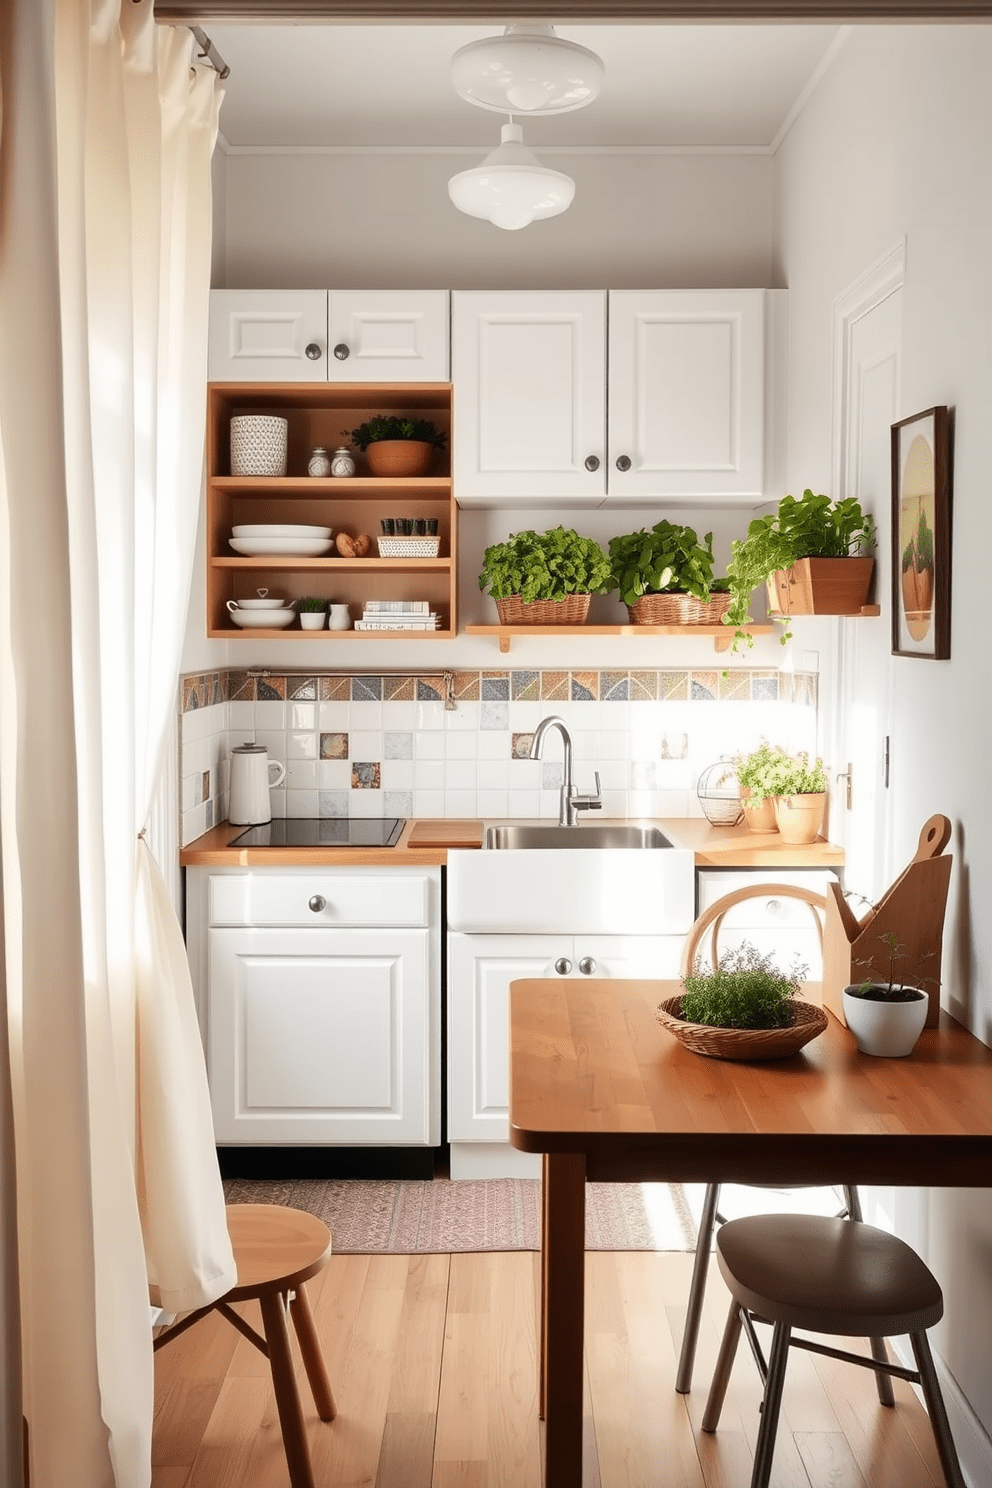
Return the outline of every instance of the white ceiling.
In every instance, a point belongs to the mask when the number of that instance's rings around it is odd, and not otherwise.
[[[233,148],[490,148],[498,142],[500,116],[461,101],[451,88],[449,58],[464,43],[503,30],[499,20],[486,28],[464,25],[250,25],[215,22],[207,32],[231,69],[219,127]],[[775,145],[844,36],[838,26],[757,24],[742,26],[634,23],[615,25],[557,25],[558,33],[595,50],[605,61],[606,80],[599,98],[583,110],[543,120],[524,121],[526,142],[538,146],[766,149]]]

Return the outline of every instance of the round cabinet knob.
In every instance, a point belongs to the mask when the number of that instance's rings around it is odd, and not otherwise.
[[[322,355],[322,348],[316,343],[310,342],[305,349],[305,354],[307,358],[313,361],[319,360]]]
[[[594,958],[587,956],[581,959],[579,963],[579,972],[585,975],[592,975],[596,970],[597,963]]]
[[[311,897],[308,902],[308,906],[311,911],[315,913],[321,912],[326,906],[326,901],[324,897],[318,894]]]
[[[563,976],[569,974],[572,969],[572,965],[571,961],[564,957],[562,957],[555,961],[555,969],[558,974]]]
[[[780,901],[774,898],[770,898],[766,903],[766,911],[771,915],[780,914],[782,906]]]
[[[333,350],[334,357],[341,361],[347,360],[350,354],[350,349],[346,343],[338,343]]]
[[[629,456],[621,455],[616,459],[616,467],[619,471],[624,472],[630,470],[632,462]]]
[[[586,469],[591,472],[595,472],[600,467],[600,460],[598,456],[594,455],[589,455],[585,460],[584,464]]]

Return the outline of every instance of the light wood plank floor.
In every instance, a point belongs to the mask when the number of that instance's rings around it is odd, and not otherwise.
[[[331,1425],[318,1421],[300,1365],[301,1387],[317,1484],[324,1488],[539,1488],[539,1427],[536,1402],[536,1309],[539,1257],[530,1253],[334,1258],[308,1287],[340,1414]],[[727,1293],[713,1265],[692,1395],[674,1393],[675,1364],[692,1257],[673,1253],[589,1253],[587,1257],[585,1488],[748,1488],[760,1396],[757,1372],[743,1344],[717,1434],[703,1434],[698,1426],[725,1316]],[[157,1355],[153,1488],[289,1488],[266,1359],[215,1313]],[[943,1483],[926,1415],[909,1385],[895,1381],[896,1410],[880,1408],[869,1372],[794,1350],[790,1357],[772,1488],[932,1488]]]

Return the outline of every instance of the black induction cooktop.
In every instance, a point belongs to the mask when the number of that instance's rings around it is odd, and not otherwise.
[[[264,824],[249,827],[231,840],[227,846],[254,847],[280,847],[384,848],[394,846],[403,831],[405,818],[278,818]]]

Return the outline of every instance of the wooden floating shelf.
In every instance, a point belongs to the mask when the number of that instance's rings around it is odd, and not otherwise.
[[[215,476],[211,482],[218,490],[263,495],[269,498],[296,496],[340,500],[352,495],[389,500],[415,495],[448,494],[452,486],[451,476],[403,477],[311,477],[305,476],[255,477]]]
[[[881,613],[881,607],[877,604],[867,604],[854,611],[829,614],[816,614],[815,612],[799,611],[791,613],[772,611],[768,612],[769,618],[778,621],[791,621],[804,618],[863,618],[878,617]]]
[[[410,629],[383,631],[332,630],[327,627],[320,630],[275,629],[260,627],[232,628],[211,629],[206,632],[209,637],[227,640],[234,639],[267,639],[344,642],[362,642],[388,640],[451,640],[456,638],[451,630]]]
[[[509,652],[513,637],[594,635],[636,637],[660,636],[700,637],[712,638],[717,653],[730,649],[735,633],[735,627],[720,625],[670,625],[656,626],[634,625],[596,625],[582,624],[574,626],[554,626],[528,625],[512,626],[490,625],[469,625],[463,628],[466,634],[495,636],[498,640],[500,653]],[[750,636],[773,634],[774,626],[770,624],[749,624],[739,628]]]
[[[435,572],[449,570],[452,562],[451,557],[427,558],[376,558],[312,557],[285,555],[260,555],[256,557],[214,557],[210,559],[211,567],[239,570],[285,570],[289,571],[312,570],[327,572],[353,571],[404,572],[417,570]]]

